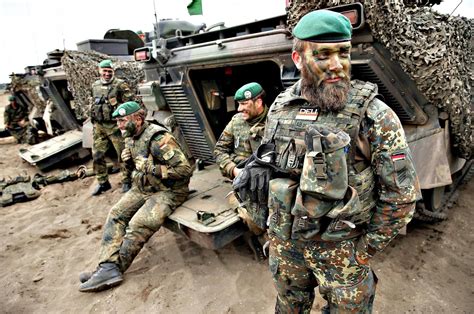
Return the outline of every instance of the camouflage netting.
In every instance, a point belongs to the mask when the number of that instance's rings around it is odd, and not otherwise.
[[[383,44],[389,50],[393,57],[411,77],[415,82],[418,88],[430,102],[449,114],[454,147],[458,156],[468,158],[471,153],[472,138],[471,111],[472,98],[471,91],[474,78],[472,67],[472,32],[474,20],[458,16],[449,16],[435,12],[424,5],[430,6],[440,2],[439,0],[377,0],[358,0],[365,6],[366,18],[374,37]],[[288,26],[290,30],[298,22],[299,18],[311,10],[356,2],[349,0],[293,0],[288,10]]]
[[[32,102],[33,107],[39,108],[41,112],[46,108],[46,102],[39,97],[37,89],[42,84],[37,76],[30,76],[12,75],[11,77],[10,90],[11,94],[20,92],[25,94],[28,99]]]
[[[110,59],[113,63],[116,76],[126,81],[132,90],[136,94],[138,83],[144,79],[144,73],[140,63],[133,61],[122,61],[114,57],[93,51],[83,52],[66,50],[61,60],[70,88],[75,100],[76,104],[75,114],[78,119],[85,119],[88,115],[90,104],[93,102],[91,94],[91,86],[93,82],[99,78],[98,68],[98,63],[105,59]]]

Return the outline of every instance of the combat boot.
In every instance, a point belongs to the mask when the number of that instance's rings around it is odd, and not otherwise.
[[[252,234],[252,235],[246,237],[247,243],[252,251],[256,260],[260,262],[265,260],[266,258],[263,247],[258,238],[258,236]]]
[[[112,188],[109,181],[105,181],[104,183],[100,183],[97,185],[92,193],[92,196],[100,195],[102,193]]]
[[[119,268],[115,263],[101,263],[98,268],[87,281],[81,284],[79,288],[79,292],[96,292],[104,290],[120,285],[123,280],[122,273]],[[82,279],[80,275],[80,280],[85,279],[85,275]]]
[[[128,192],[131,188],[131,183],[127,182],[123,182],[125,183],[122,183],[122,193],[124,193]]]
[[[89,280],[92,276],[94,272],[90,272],[86,271],[87,272],[81,272],[79,275],[79,281],[82,283],[84,283]]]

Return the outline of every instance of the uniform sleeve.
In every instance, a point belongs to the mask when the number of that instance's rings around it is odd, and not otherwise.
[[[416,200],[420,199],[421,194],[419,184],[402,125],[395,113],[387,106],[379,100],[374,100],[372,107],[377,106],[383,108],[374,110],[376,114],[372,117],[373,123],[368,135],[372,154],[371,161],[375,174],[378,199],[364,239],[369,255],[384,249],[393,238],[399,233],[400,229],[407,225],[413,217]],[[371,108],[369,105],[368,116]]]
[[[151,153],[155,159],[159,161],[159,164],[155,164],[155,167],[160,167],[161,178],[166,179],[185,179],[191,177],[193,169],[185,155],[182,151],[176,139],[168,132],[160,133],[153,138],[150,146],[151,148]]]
[[[126,82],[122,82],[119,87],[120,92],[121,102],[119,103],[123,103],[129,101],[133,101],[134,99],[134,95],[129,86]]]
[[[5,107],[4,114],[4,123],[5,127],[11,123],[11,114],[10,105],[8,105]]]
[[[236,154],[234,154],[234,145],[233,124],[233,120],[231,120],[222,133],[219,138],[215,146],[214,153],[216,157],[216,163],[218,164],[221,171],[224,176],[233,179],[233,171],[236,165],[234,161]]]

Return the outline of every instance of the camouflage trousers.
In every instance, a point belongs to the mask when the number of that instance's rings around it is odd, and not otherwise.
[[[369,265],[363,265],[358,263],[355,257],[356,239],[345,240],[337,242],[281,240],[273,236],[271,236],[269,266],[273,276],[275,286],[278,293],[275,313],[310,313],[315,296],[315,287],[319,285],[319,291],[328,304],[321,312],[326,313],[371,313],[375,294],[376,278]]]
[[[37,129],[33,128],[29,123],[22,127],[18,125],[16,125],[11,128],[7,128],[7,129],[12,136],[16,139],[18,143],[26,143],[32,145],[37,143]]]
[[[108,174],[105,156],[112,144],[118,157],[118,164],[119,162],[122,175],[122,183],[131,183],[131,175],[130,171],[126,169],[125,165],[121,161],[121,153],[124,148],[124,140],[117,126],[111,123],[95,123],[93,130],[93,167],[98,182],[101,183],[108,181]]]
[[[165,220],[173,211],[177,207],[185,201],[188,195],[189,191],[187,187],[172,191],[160,191],[155,193],[145,194],[139,191],[137,187],[134,186],[113,206],[108,215],[101,244],[100,260],[99,264],[107,262],[112,262],[118,264],[123,273],[127,270],[143,246],[154,233],[159,230]]]
[[[229,205],[233,208],[237,208],[237,211],[239,216],[243,221],[248,228],[250,232],[257,236],[262,234],[265,233],[265,230],[261,228],[255,223],[245,207],[240,206],[238,201],[234,195],[230,195],[229,198]]]

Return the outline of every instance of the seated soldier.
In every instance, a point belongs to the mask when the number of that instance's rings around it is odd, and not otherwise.
[[[223,175],[230,179],[234,179],[241,170],[236,165],[250,157],[255,150],[259,146],[263,133],[268,109],[265,105],[264,100],[265,92],[260,84],[253,82],[244,85],[236,91],[234,98],[238,103],[238,112],[232,119],[225,128],[216,144],[214,152],[218,164]],[[259,214],[259,209],[239,206],[235,197],[232,197],[230,202],[237,207],[240,216],[249,228],[251,235],[246,235],[248,243],[254,253],[257,260],[261,260],[265,259],[262,248],[263,237],[266,227],[266,222],[258,218]]]
[[[4,116],[4,123],[5,127],[9,132],[17,141],[19,143],[26,143],[32,145],[37,142],[36,131],[30,124],[28,120],[28,116],[29,112],[27,107],[17,103],[15,96],[8,96],[9,104],[5,107]]]
[[[80,292],[94,292],[104,290],[120,284],[123,280],[122,274],[128,269],[132,262],[143,246],[154,233],[159,230],[168,216],[180,205],[186,200],[189,192],[188,186],[193,169],[175,138],[163,127],[145,122],[145,112],[135,101],[129,101],[119,106],[113,113],[113,118],[117,118],[117,124],[122,134],[125,138],[125,146],[121,157],[129,169],[133,169],[132,178],[132,187],[111,209],[106,221],[102,241],[98,267],[94,273],[85,272],[80,275]]]

